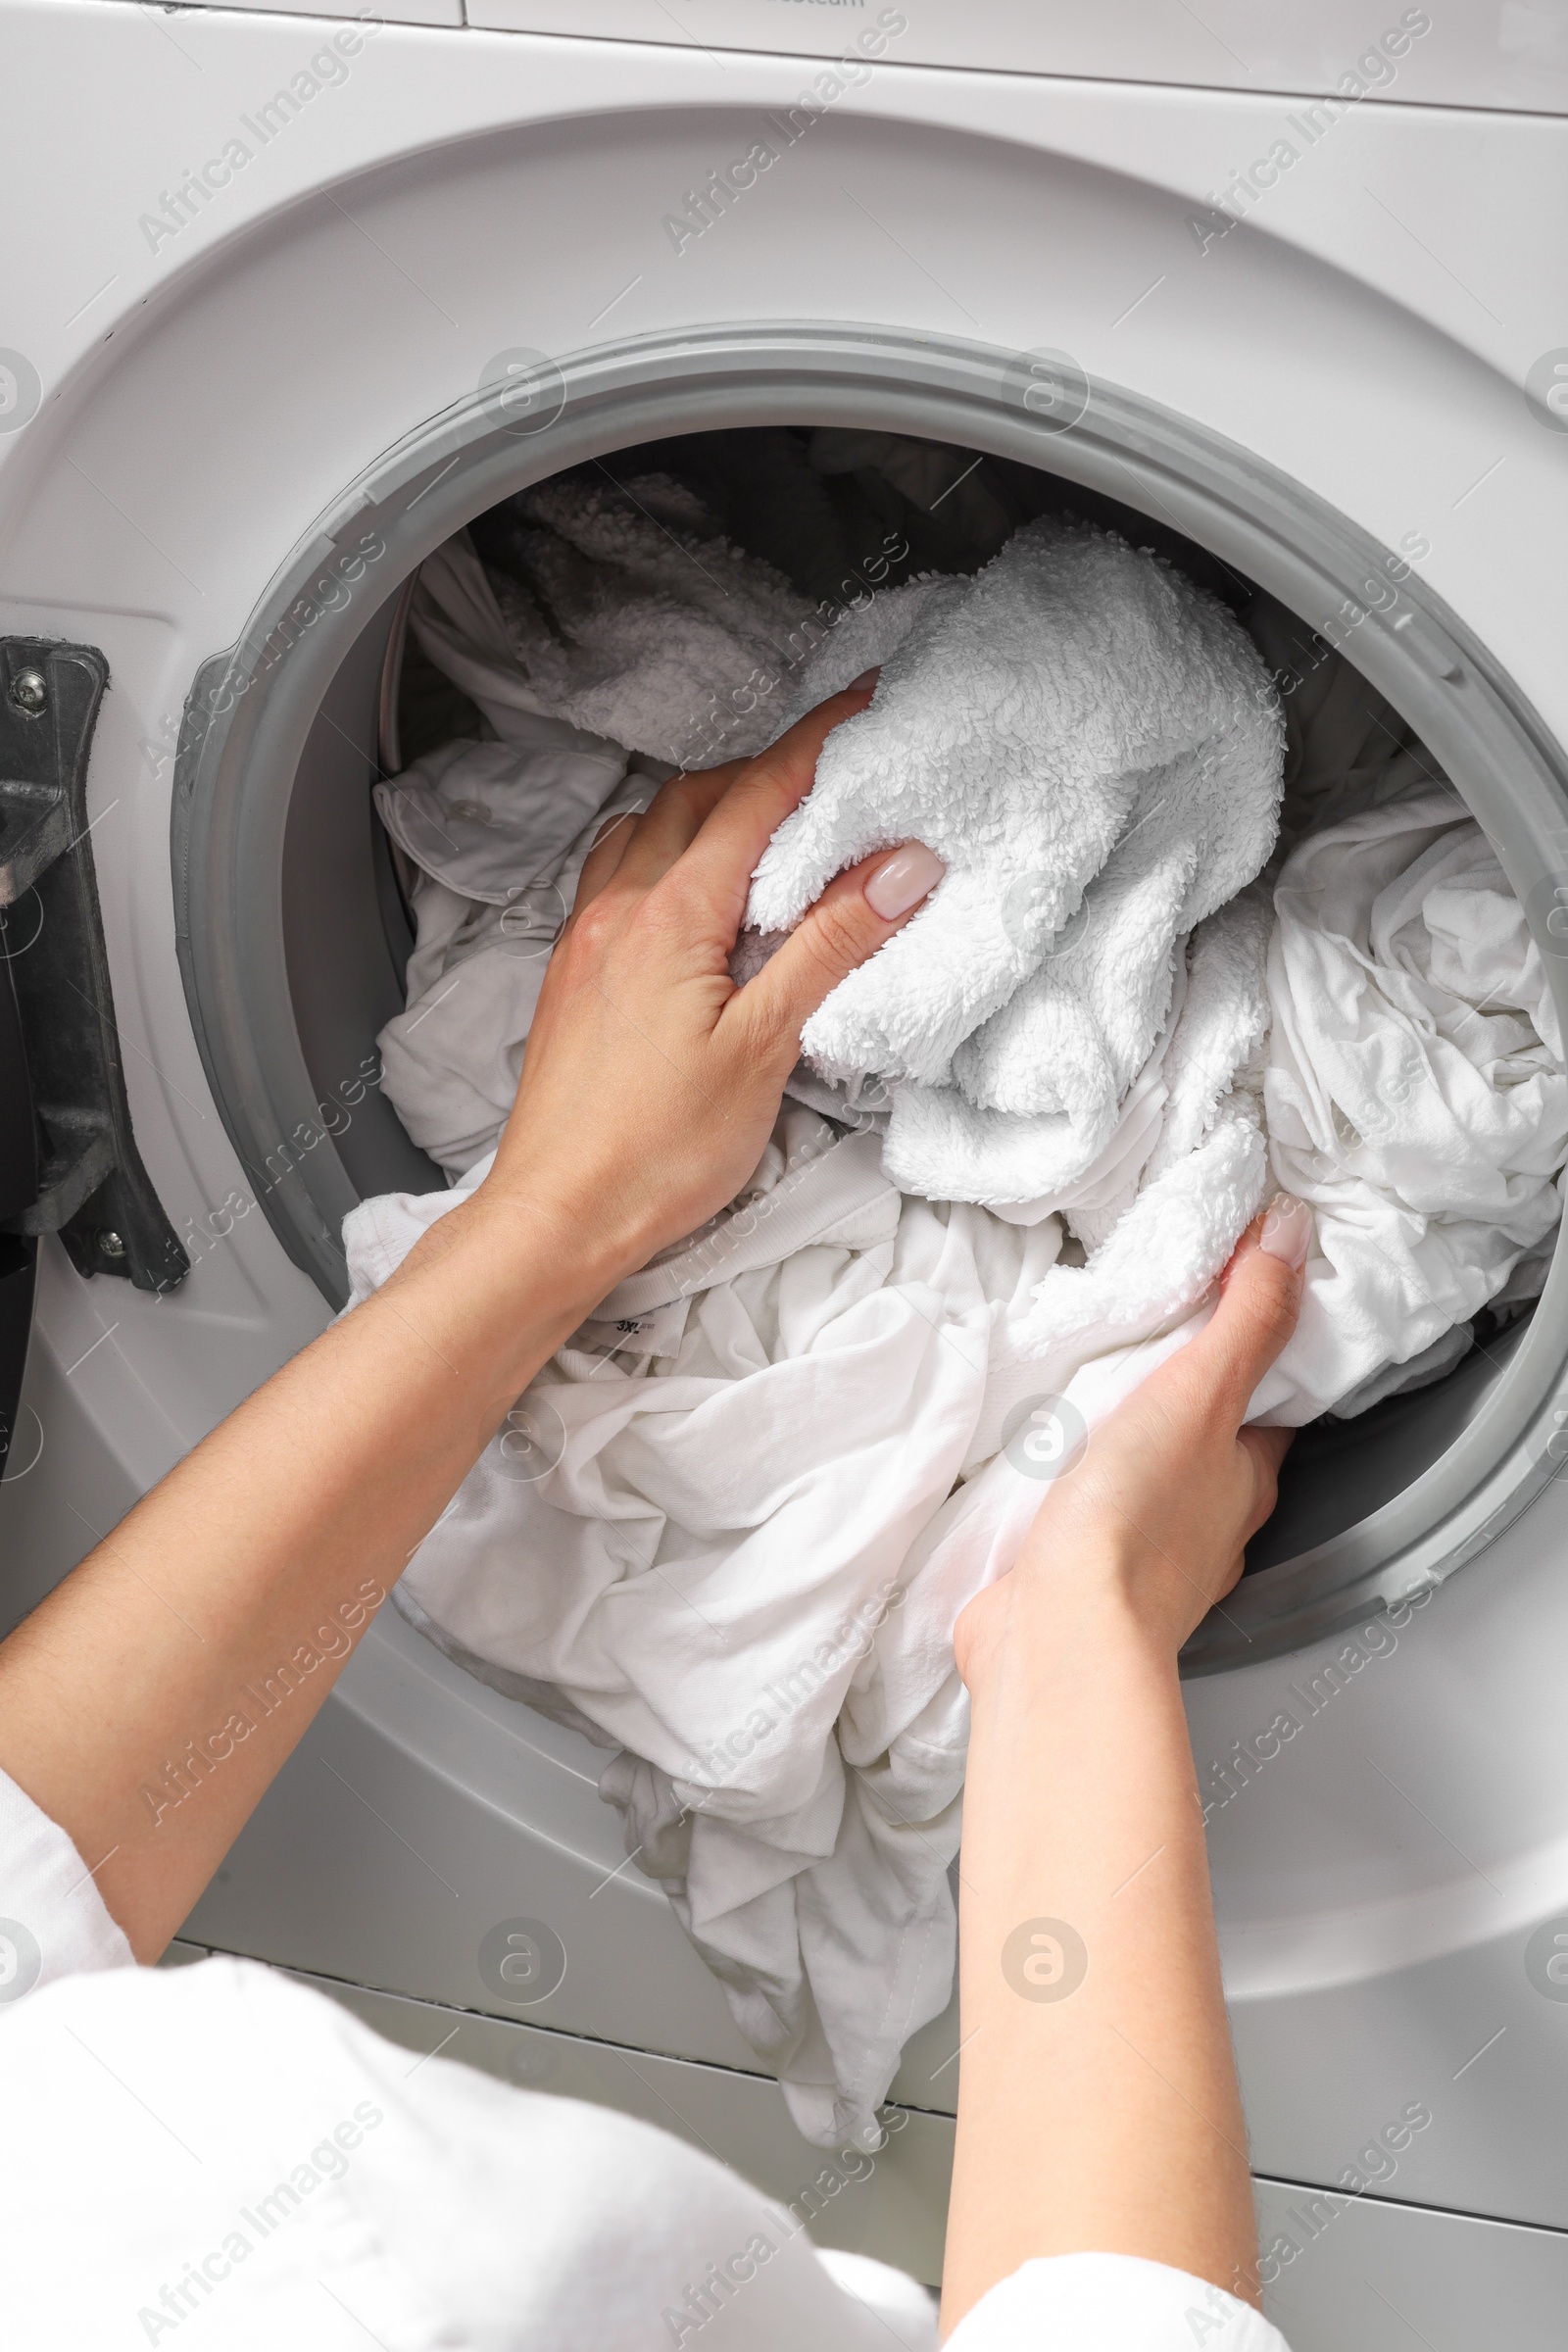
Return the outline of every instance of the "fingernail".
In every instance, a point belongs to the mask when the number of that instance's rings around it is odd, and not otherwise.
[[[1259,1240],[1259,1249],[1295,1269],[1303,1265],[1310,1248],[1314,1229],[1311,1209],[1306,1203],[1283,1191],[1276,1194],[1266,1212]]]
[[[918,904],[947,873],[945,862],[923,844],[911,841],[899,850],[869,876],[864,885],[864,897],[874,912],[886,921],[893,921]]]
[[[878,666],[867,669],[850,683],[844,691],[853,692],[869,690],[875,687],[880,674]]]

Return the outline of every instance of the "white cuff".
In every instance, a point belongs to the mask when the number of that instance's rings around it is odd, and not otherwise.
[[[0,2006],[20,1999],[36,1987],[80,1973],[134,1966],[134,1957],[123,1935],[107,1910],[90,1872],[70,1837],[4,1774],[0,1772]]]
[[[980,2298],[948,2339],[947,2352],[1290,2352],[1279,2331],[1256,2312],[1216,2285],[1165,2265],[1127,2255],[1084,2252],[1030,2260]]]

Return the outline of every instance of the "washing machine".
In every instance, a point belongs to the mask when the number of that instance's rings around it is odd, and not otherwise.
[[[9,987],[0,993],[3,1618],[20,1617],[205,1430],[327,1323],[346,1294],[340,1223],[358,1199],[434,1180],[377,1089],[376,1032],[401,1005],[408,918],[369,800],[409,710],[408,587],[421,561],[463,525],[546,474],[679,436],[859,427],[1041,475],[1186,543],[1294,614],[1304,650],[1348,660],[1463,791],[1523,901],[1568,1014],[1568,10],[1557,0],[1423,7],[1125,0],[1092,13],[1012,0],[386,0],[375,12],[1,0],[10,243],[0,347],[0,880]],[[1268,2304],[1298,2351],[1560,2345],[1568,2285],[1568,1270],[1556,1263],[1538,1306],[1435,1386],[1301,1438],[1243,1586],[1188,1650],[1188,1694],[1257,2187]],[[388,1607],[185,1927],[172,1958],[236,1951],[298,1973],[405,2044],[647,2116],[743,2168],[816,2232],[937,2278],[958,2066],[956,2011],[906,2047],[881,2151],[842,2158],[805,2143],[656,1887],[628,1861],[588,1742],[461,1670]]]

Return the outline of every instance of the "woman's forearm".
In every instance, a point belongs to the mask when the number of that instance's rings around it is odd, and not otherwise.
[[[370,1618],[522,1389],[616,1277],[588,1245],[482,1193],[442,1219],[384,1287],[266,1384],[129,1514],[0,1648],[0,1764],[74,1839],[139,1958],[155,1957],[183,1919],[264,1789],[312,1720]]]
[[[961,1869],[961,2088],[943,2316],[949,2329],[986,2289],[1033,2256],[1087,2250],[1132,2253],[1185,2268],[1250,2298],[1255,2289],[1255,2245],[1245,2136],[1220,1984],[1200,1805],[1172,1649],[1150,1633],[1098,1561],[1077,1557],[1018,1592],[1005,1640],[975,1690]]]
[[[620,1278],[722,1208],[759,1164],[806,1021],[837,982],[889,939],[944,869],[915,844],[839,875],[761,973],[738,990],[727,969],[751,876],[772,833],[808,790],[825,734],[869,699],[865,680],[805,716],[759,759],[668,782],[644,817],[611,825],[585,863],[572,915],[552,956],[527,1041],[519,1091],[491,1173],[470,1200],[448,1211],[376,1295],[269,1382],[168,1477],[0,1648],[0,1765],[73,1837],[139,1957],[161,1951],[326,1694],[360,1633],[534,1373]]]
[[[1162,2262],[1255,2302],[1256,2246],[1245,2134],[1222,1994],[1200,1812],[1177,1672],[1181,1643],[1240,1575],[1246,1544],[1271,1510],[1288,1433],[1244,1426],[1250,1397],[1295,1327],[1312,1220],[1302,1205],[1280,1195],[1232,1257],[1211,1321],[1095,1431],[1082,1458],[1051,1486],[1013,1570],[967,1604],[955,1631],[957,1659],[973,1700],[961,1869],[961,2082],[943,2314],[949,2329],[992,2286],[1031,2257],[1078,2252],[1122,2253]]]

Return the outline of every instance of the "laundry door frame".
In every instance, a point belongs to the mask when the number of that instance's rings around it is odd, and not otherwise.
[[[349,1293],[339,1228],[360,1197],[321,1119],[293,1014],[278,904],[288,799],[311,726],[345,657],[429,554],[475,514],[543,477],[631,445],[693,431],[808,424],[885,430],[957,444],[1057,473],[1170,523],[1275,596],[1331,645],[1352,647],[1355,665],[1417,731],[1481,821],[1529,918],[1568,1029],[1568,944],[1546,929],[1568,870],[1568,757],[1488,649],[1412,565],[1298,481],[1205,426],[1098,377],[1089,383],[1060,353],[1006,353],[981,344],[885,329],[788,321],[647,334],[555,359],[513,353],[513,370],[416,426],[354,480],[270,581],[237,643],[200,666],[186,702],[175,772],[172,837],[177,948],[190,1016],[215,1099],[243,1166],[257,1172],[277,1161],[278,1138],[299,1138],[258,1197],[284,1249],[337,1306]],[[1442,1454],[1390,1501],[1324,1544],[1247,1577],[1188,1644],[1186,1672],[1215,1672],[1306,1642],[1431,1588],[1493,1541],[1555,1474],[1568,1446],[1568,1264],[1558,1249],[1540,1304],[1476,1414]]]

